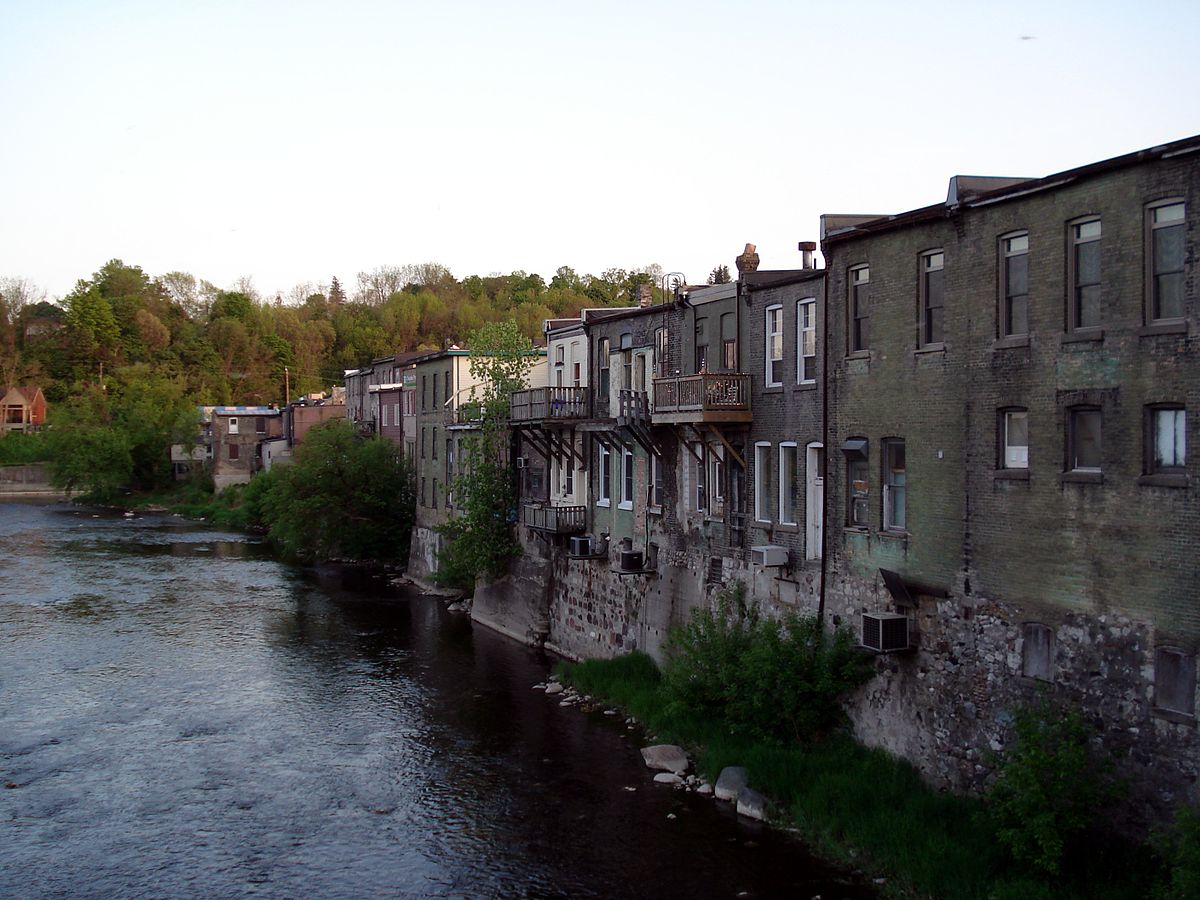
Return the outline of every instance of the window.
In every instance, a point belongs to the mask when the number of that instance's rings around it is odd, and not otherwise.
[[[721,364],[724,371],[736,371],[738,366],[737,341],[737,316],[735,312],[722,314],[720,321],[721,325],[722,355]]]
[[[431,483],[430,506],[436,509],[438,505],[438,479],[434,476]]]
[[[695,323],[695,367],[697,373],[708,371],[708,350],[707,317],[697,317]]]
[[[655,334],[655,367],[656,377],[663,378],[668,377],[669,373],[668,364],[668,333],[666,327],[656,329]]]
[[[1000,434],[1001,440],[1000,467],[1006,469],[1028,469],[1028,411],[1023,409],[1001,410]]]
[[[240,449],[239,445],[235,443],[228,444],[228,459],[231,461],[236,461],[240,459]]]
[[[598,496],[597,505],[608,506],[611,501],[611,467],[610,462],[611,452],[607,446],[599,443],[598,448]]]
[[[435,426],[432,430],[431,459],[437,460],[438,456],[437,452],[438,446],[438,430]]]
[[[847,460],[847,527],[867,529],[869,522],[869,482],[868,461],[869,447],[866,439],[851,437],[843,446],[843,452]]]
[[[883,481],[883,528],[887,530],[902,531],[906,530],[906,476],[905,445],[903,440],[891,439],[883,441],[884,476]]]
[[[231,435],[235,435],[239,433],[239,422],[237,417],[229,417],[228,422],[228,433]]]
[[[1195,657],[1175,648],[1156,648],[1155,657],[1154,686],[1154,704],[1156,708],[1193,716],[1195,711],[1195,688],[1196,672]]]
[[[782,385],[783,351],[783,321],[782,306],[775,305],[765,308],[765,333],[766,337],[765,358],[765,368],[766,386],[771,387]]]
[[[424,411],[427,409],[427,376],[423,375],[421,377],[421,410]]]
[[[631,449],[624,447],[622,453],[621,501],[618,508],[627,509],[632,509],[634,500],[634,455]]]
[[[783,524],[796,525],[798,463],[797,456],[797,445],[793,442],[780,443],[779,460],[779,522]]]
[[[1102,225],[1100,219],[1094,218],[1070,224],[1070,259],[1068,269],[1068,330],[1074,330],[1099,327],[1101,323],[1101,290],[1100,286]]]
[[[869,266],[861,265],[851,269],[849,274],[850,282],[848,352],[853,353],[869,350],[870,299],[869,294],[870,273]]]
[[[1069,410],[1068,451],[1068,469],[1074,471],[1088,471],[1099,472],[1101,468],[1101,440],[1102,418],[1100,409],[1092,407],[1074,407]]]
[[[556,346],[555,355],[555,365],[560,366],[564,365],[565,361],[565,346],[561,344]]]
[[[444,373],[444,388],[443,393],[445,401],[448,403],[452,400],[452,375],[451,370],[447,369]]]
[[[581,364],[578,360],[572,363],[572,386],[577,387],[581,386]]]
[[[381,427],[385,427],[388,425],[387,404],[380,404],[380,423]]]
[[[710,516],[719,517],[724,515],[724,462],[723,457],[713,450],[707,450],[707,467],[708,473],[706,481],[709,499],[708,510]]]
[[[1028,261],[1029,239],[1027,231],[1001,238],[1001,300],[1000,333],[1002,337],[1027,335],[1029,331]]]
[[[695,487],[694,508],[698,511],[705,512],[708,508],[707,468],[705,461],[705,446],[701,443],[692,444],[693,453],[695,480]]]
[[[562,492],[566,497],[574,493],[574,463],[572,459],[568,458],[561,468],[562,484]]]
[[[420,434],[420,457],[423,461],[426,457],[426,451],[425,447],[426,443],[426,429],[423,427]]]
[[[663,464],[661,458],[656,454],[651,454],[651,498],[650,502],[652,507],[662,507],[663,503],[664,490],[663,485]]]
[[[1185,316],[1185,204],[1177,200],[1167,200],[1147,208],[1147,317],[1150,322],[1179,320]]]
[[[631,390],[633,386],[632,381],[632,334],[627,332],[620,335],[620,344],[622,367],[622,375],[621,388],[625,390]]]
[[[1039,623],[1026,623],[1022,630],[1022,676],[1049,682],[1053,680],[1054,631],[1049,627]]]
[[[797,302],[797,383],[811,383],[815,381],[816,371],[816,298],[806,298]]]
[[[1183,407],[1159,406],[1147,408],[1147,463],[1146,470],[1148,474],[1186,474],[1186,413]]]
[[[944,253],[941,249],[923,253],[920,258],[920,346],[939,344],[943,341],[944,307],[943,299]]]
[[[431,408],[436,412],[438,405],[438,380],[436,372],[432,377],[432,401]]]
[[[259,416],[255,418],[255,426],[256,434],[265,434],[267,430],[267,420],[265,416]]]
[[[602,338],[597,341],[598,373],[598,391],[597,396],[601,399],[608,399],[610,386],[610,342],[608,338]]]
[[[755,447],[754,497],[755,519],[761,522],[771,522],[770,485],[770,458],[771,444],[766,442],[756,442]]]
[[[426,501],[426,477],[422,475],[420,482],[421,486],[420,495],[420,503],[423,507],[428,505]]]

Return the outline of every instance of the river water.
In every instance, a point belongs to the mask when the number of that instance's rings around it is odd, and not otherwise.
[[[347,588],[338,572],[310,572],[275,561],[256,540],[166,516],[123,516],[67,506],[0,504],[0,784],[0,882],[1,897],[798,897],[867,897],[871,893],[815,861],[788,836],[737,819],[725,805],[653,784],[636,751],[641,741],[619,718],[565,708],[530,686],[547,676],[552,660],[446,612],[438,600],[376,586]]]

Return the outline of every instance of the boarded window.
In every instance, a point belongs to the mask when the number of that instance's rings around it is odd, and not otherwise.
[[[1054,652],[1054,632],[1050,627],[1039,623],[1028,623],[1023,626],[1022,672],[1023,676],[1049,682],[1054,680],[1054,668],[1053,664]]]
[[[1195,680],[1196,676],[1195,657],[1179,650],[1168,648],[1158,648],[1155,657],[1155,706],[1161,709],[1182,713],[1190,716],[1194,715],[1195,701]]]

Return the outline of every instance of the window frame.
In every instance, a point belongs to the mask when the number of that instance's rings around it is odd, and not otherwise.
[[[235,435],[239,434],[239,421],[237,416],[230,416],[227,420],[227,433],[231,435]]]
[[[1076,218],[1067,223],[1067,313],[1066,330],[1071,333],[1096,331],[1103,327],[1102,303],[1103,299],[1103,224],[1101,215],[1089,215]],[[1093,244],[1098,245],[1096,281],[1081,283],[1079,274],[1081,248]],[[1092,324],[1083,324],[1081,318],[1080,289],[1094,286],[1097,290],[1097,321]],[[1093,223],[1101,227],[1096,235],[1084,237],[1080,233],[1080,229]]]
[[[754,464],[754,518],[757,523],[772,525],[773,520],[770,516],[771,487],[768,482],[771,470],[771,442],[763,441],[756,441],[755,445]]]
[[[771,304],[764,309],[764,378],[766,388],[781,387],[783,382],[783,372],[784,346],[783,335],[784,329],[782,304]],[[775,319],[775,326],[773,331],[772,322],[773,315]]]
[[[1155,647],[1154,662],[1153,707],[1156,712],[1172,714],[1185,717],[1189,720],[1195,720],[1196,656],[1188,653],[1181,648],[1170,646]],[[1178,658],[1179,672],[1190,685],[1184,683],[1182,692],[1186,697],[1183,703],[1172,705],[1167,702],[1177,698],[1165,696],[1169,692],[1164,690],[1163,665],[1162,658],[1167,655]]]
[[[1024,407],[1006,407],[998,410],[998,451],[997,468],[1012,471],[1027,471],[1029,467],[1029,410]],[[1010,417],[1019,416],[1024,418],[1026,436],[1024,463],[1020,464],[1010,461],[1010,451],[1021,446],[1010,442]]]
[[[868,438],[850,435],[846,442],[863,441],[862,452],[843,452],[846,462],[846,528],[859,531],[867,531],[870,525],[870,484],[869,463],[870,447]],[[862,484],[862,490],[857,489],[855,484]],[[855,474],[860,474],[862,478],[856,478]]]
[[[621,498],[618,504],[618,508],[624,510],[632,510],[634,506],[634,499],[636,492],[636,482],[635,459],[633,450],[628,447],[622,447],[621,462],[621,476],[620,480]]]
[[[922,252],[919,256],[918,309],[918,348],[940,347],[944,344],[945,252],[943,248],[936,248]],[[933,293],[930,288],[930,276],[936,274],[942,276],[937,306],[930,305]],[[933,309],[941,310],[941,314],[936,337],[932,333],[932,318],[929,312]],[[938,267],[931,268],[936,258]]]
[[[1145,275],[1144,296],[1144,310],[1145,324],[1150,325],[1185,323],[1187,316],[1186,277],[1187,271],[1187,202],[1184,196],[1171,196],[1145,205],[1144,267]],[[1160,304],[1158,286],[1158,279],[1161,274],[1176,274],[1176,272],[1159,273],[1156,268],[1155,249],[1156,231],[1177,227],[1183,229],[1184,241],[1182,258],[1178,272],[1181,276],[1184,284],[1184,295],[1181,299],[1180,315],[1164,316],[1158,314]],[[1158,210],[1177,205],[1183,207],[1180,220],[1161,223],[1156,223],[1154,219]]]
[[[1187,409],[1183,403],[1166,402],[1149,404],[1145,408],[1144,433],[1144,461],[1143,472],[1147,475],[1187,476]],[[1182,414],[1182,421],[1174,427],[1177,438],[1181,437],[1177,463],[1169,465],[1160,465],[1158,461],[1158,416],[1163,413],[1171,413]]]
[[[849,267],[847,276],[848,282],[847,307],[847,355],[870,353],[870,263],[861,263]]]
[[[797,384],[812,384],[816,382],[816,364],[817,309],[815,296],[798,299],[796,306],[796,347],[797,369]],[[811,356],[804,353],[804,336],[811,333],[813,352]],[[806,327],[804,323],[807,317],[809,323]],[[811,359],[811,363],[805,362]]]
[[[881,441],[881,459],[882,527],[883,531],[897,533],[908,533],[907,522],[907,476],[906,447],[904,438],[886,438]],[[893,455],[897,448],[902,455],[903,468],[896,469],[892,464]],[[894,506],[897,502],[897,494],[900,514],[898,523]]]
[[[597,495],[596,506],[603,507],[609,507],[611,503],[611,451],[603,442],[597,442]]]
[[[228,461],[240,461],[240,445],[232,442],[227,445],[228,449]]]
[[[661,511],[663,506],[664,482],[663,475],[664,471],[662,458],[657,454],[650,453],[650,507],[655,510]]]
[[[798,443],[794,441],[786,441],[779,444],[777,470],[777,498],[778,520],[779,525],[798,526],[797,513],[799,508],[798,497],[798,481],[799,464]],[[791,503],[791,518],[784,516],[788,504],[784,501],[790,495]],[[792,458],[790,467],[784,465],[789,450]]]
[[[609,399],[611,390],[611,345],[609,337],[599,337],[597,341],[597,353],[598,371],[597,398],[604,400]]]
[[[999,279],[999,295],[998,338],[1028,338],[1030,331],[1031,296],[1029,280],[1030,232],[1026,229],[1001,234],[998,239]],[[1025,258],[1025,294],[1010,294],[1010,284],[1009,259]],[[1015,331],[1012,326],[1013,298],[1024,297],[1025,311],[1025,330]],[[1024,249],[1014,250],[1009,244],[1024,238]]]

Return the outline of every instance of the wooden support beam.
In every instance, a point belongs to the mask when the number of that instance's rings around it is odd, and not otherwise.
[[[720,428],[710,423],[708,427],[717,437],[730,455],[734,458],[743,470],[747,468],[744,459],[725,437]]]

